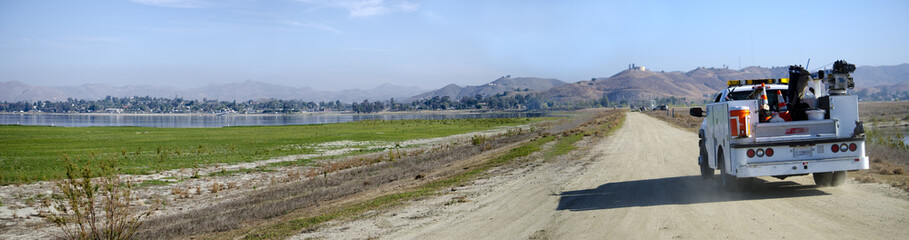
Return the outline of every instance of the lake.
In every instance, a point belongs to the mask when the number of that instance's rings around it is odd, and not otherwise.
[[[76,127],[107,126],[128,126],[174,128],[193,128],[239,126],[297,125],[336,123],[366,120],[390,120],[413,119],[438,120],[443,119],[490,118],[508,118],[541,117],[547,115],[543,113],[511,112],[496,112],[494,113],[397,113],[375,114],[322,114],[300,115],[253,115],[235,114],[219,116],[215,115],[199,115],[123,114],[0,114],[0,125],[34,125]]]

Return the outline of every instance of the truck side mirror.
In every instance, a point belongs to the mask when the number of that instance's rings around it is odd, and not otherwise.
[[[698,107],[694,108],[690,108],[689,113],[691,116],[700,117],[704,117],[704,113],[702,108]]]

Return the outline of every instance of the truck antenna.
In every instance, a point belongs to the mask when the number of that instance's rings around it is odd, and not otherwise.
[[[808,58],[808,60],[806,64],[805,69],[808,69],[808,67],[810,64],[810,58]]]
[[[833,64],[835,62],[830,62],[832,63],[829,63],[820,67],[814,69],[811,71],[816,71],[824,68]],[[807,70],[807,67],[806,68]]]

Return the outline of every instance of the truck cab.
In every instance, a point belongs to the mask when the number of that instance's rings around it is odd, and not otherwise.
[[[720,185],[729,190],[748,188],[754,177],[771,176],[781,179],[792,176],[812,174],[817,186],[838,186],[845,182],[845,172],[870,168],[865,151],[864,128],[858,118],[858,102],[856,96],[845,94],[845,91],[838,91],[834,94],[818,90],[820,82],[814,82],[813,88],[803,85],[808,93],[801,96],[806,98],[795,103],[786,98],[793,88],[788,78],[729,81],[729,86],[717,95],[712,103],[706,104],[706,112],[700,108],[691,108],[691,115],[705,117],[699,131],[699,144],[700,152],[698,160],[703,178],[713,178],[716,169],[720,171]],[[790,106],[802,107],[802,115],[812,115],[807,119],[779,119],[767,120],[771,113],[787,114]],[[826,77],[822,77],[813,81],[825,81]],[[778,114],[772,114],[775,119]]]

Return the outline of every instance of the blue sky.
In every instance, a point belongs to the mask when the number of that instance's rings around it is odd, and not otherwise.
[[[56,1],[0,0],[0,81],[20,81],[32,85],[55,86],[97,83],[116,85],[152,85],[190,87],[249,80],[326,90],[357,88],[368,89],[384,83],[433,89],[452,83],[469,86],[489,82],[503,75],[557,78],[569,82],[613,75],[633,63],[655,70],[686,71],[699,67],[779,66],[811,62],[810,70],[841,58],[859,65],[894,65],[909,62],[909,1],[641,1],[484,1],[352,0],[333,1],[313,0],[158,0]]]

